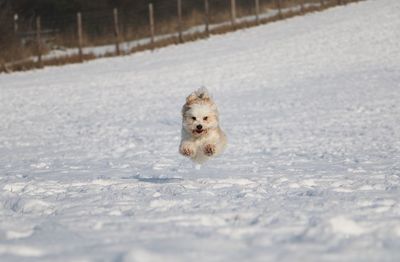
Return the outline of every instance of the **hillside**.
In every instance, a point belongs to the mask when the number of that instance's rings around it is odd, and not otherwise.
[[[400,33],[400,3],[396,0],[370,0],[286,20],[186,44],[120,57],[99,59],[87,63],[0,75],[0,261],[328,261],[396,261],[400,259],[400,83]],[[218,104],[222,125],[228,136],[229,146],[223,155],[207,163],[199,170],[178,154],[181,127],[180,110],[186,96],[201,85],[209,88]]]

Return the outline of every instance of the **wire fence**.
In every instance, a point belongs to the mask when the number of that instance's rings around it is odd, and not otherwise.
[[[144,49],[155,48],[159,46],[187,41],[217,33],[221,33],[286,17],[335,5],[345,4],[357,0],[169,0],[155,5],[151,3],[131,10],[127,9],[102,9],[53,17],[19,17],[17,13],[12,17],[0,18],[4,30],[13,34],[3,34],[5,41],[12,41],[11,50],[0,53],[0,65],[4,71],[12,70],[12,67],[18,68],[22,64],[33,64],[40,67],[52,60],[62,59],[67,60],[80,61],[99,56],[116,55],[129,53]]]

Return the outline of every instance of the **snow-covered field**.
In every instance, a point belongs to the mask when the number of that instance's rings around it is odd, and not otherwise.
[[[333,261],[400,261],[400,2],[396,0],[371,0],[216,37],[205,40],[124,57],[101,59],[82,64],[0,76],[0,261]],[[180,136],[180,109],[186,95],[201,85],[208,86],[220,107],[222,125],[230,139],[227,151],[198,170],[177,153]]]

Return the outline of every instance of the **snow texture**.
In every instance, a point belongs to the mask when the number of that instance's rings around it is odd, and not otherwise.
[[[400,2],[396,0],[370,0],[328,10],[204,40],[123,57],[100,59],[86,63],[0,76],[0,261],[334,261],[400,261],[400,12]],[[180,110],[186,95],[201,86],[208,86],[220,108],[222,126],[228,135],[229,145],[224,154],[198,169],[178,154],[181,127]]]

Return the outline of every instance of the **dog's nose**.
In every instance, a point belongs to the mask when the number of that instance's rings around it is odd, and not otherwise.
[[[201,126],[200,124],[195,127],[199,130],[203,129],[202,128],[202,124]]]

